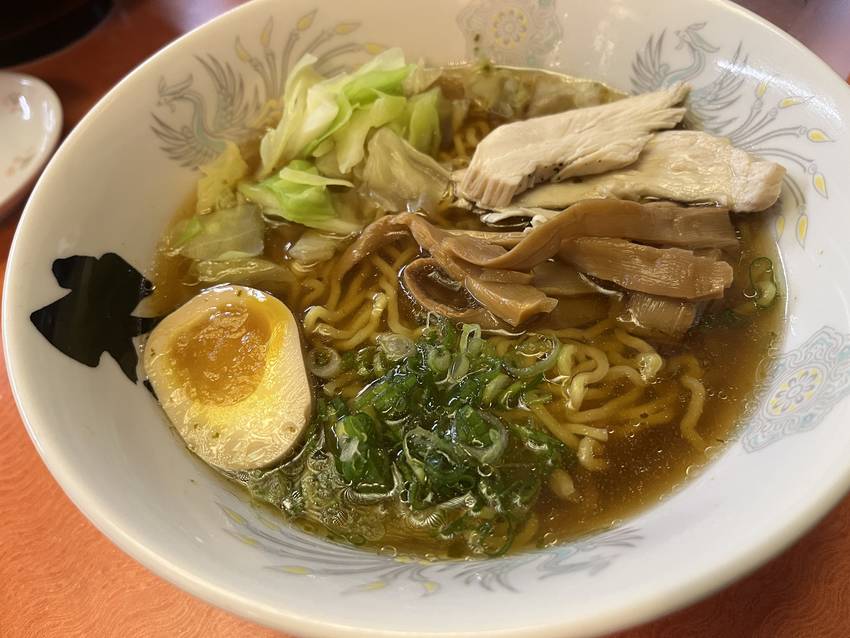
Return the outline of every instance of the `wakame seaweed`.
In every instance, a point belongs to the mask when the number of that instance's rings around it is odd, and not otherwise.
[[[543,374],[520,379],[510,374],[516,363],[498,356],[476,326],[462,325],[459,330],[449,322],[439,322],[426,329],[407,356],[392,364],[376,347],[368,346],[343,357],[342,373],[353,373],[368,384],[351,400],[319,398],[310,436],[298,456],[279,468],[242,477],[254,496],[274,505],[293,517],[311,511],[325,526],[330,536],[357,542],[355,536],[374,541],[380,535],[387,506],[407,526],[448,544],[461,543],[473,554],[498,555],[506,552],[528,517],[551,470],[571,464],[573,456],[562,443],[548,434],[529,411],[506,409],[552,398],[542,385]]]

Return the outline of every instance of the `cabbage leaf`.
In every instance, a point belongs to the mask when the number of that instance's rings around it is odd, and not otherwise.
[[[406,110],[407,102],[405,97],[381,94],[371,105],[358,107],[348,124],[336,133],[333,138],[336,145],[336,156],[340,172],[346,174],[364,159],[366,139],[370,130],[374,128],[378,128],[402,117]]]
[[[293,273],[287,268],[262,258],[250,257],[246,258],[220,261],[208,260],[195,261],[190,268],[189,275],[199,284],[220,284],[224,283],[278,290],[281,286],[297,282]]]
[[[420,59],[403,83],[404,94],[409,97],[424,92],[433,87],[442,75],[442,68],[438,67],[427,67],[424,60]]]
[[[441,97],[441,92],[438,87],[410,98],[407,110],[406,140],[419,151],[432,156],[436,155],[441,142],[441,126],[439,110],[439,104]]]
[[[368,154],[363,171],[363,185],[366,192],[384,209],[391,212],[424,210],[430,212],[434,211],[447,194],[449,187],[450,173],[431,157],[417,150],[388,127],[384,127],[375,132],[368,144]]]
[[[221,261],[260,255],[264,249],[264,226],[259,210],[254,206],[247,203],[235,207],[195,216],[176,225],[172,246],[176,253],[188,258],[198,260]]]
[[[381,94],[402,95],[404,82],[414,65],[406,65],[401,49],[387,49],[353,72],[325,79],[315,69],[317,57],[308,54],[301,58],[291,70],[286,82],[283,98],[284,106],[280,121],[275,128],[267,132],[260,143],[261,169],[258,176],[265,177],[271,174],[276,167],[310,155],[318,156],[330,151],[330,145],[323,143],[344,128],[352,118],[356,107],[372,104]]]
[[[297,262],[305,264],[323,262],[332,258],[336,252],[343,244],[346,238],[338,236],[326,234],[311,230],[308,230],[288,249],[288,255]]]
[[[390,48],[379,54],[363,65],[344,82],[342,89],[352,104],[357,105],[369,104],[375,100],[378,94],[402,95],[404,91],[404,82],[416,65],[406,65],[404,55],[400,48]]]
[[[325,119],[324,123],[320,121],[318,112],[312,113],[310,125],[321,130],[310,130],[307,125],[308,109],[308,91],[323,79],[315,70],[314,65],[318,58],[310,54],[305,54],[292,68],[285,82],[283,111],[278,125],[263,136],[260,145],[261,168],[260,175],[264,176],[270,174],[278,163],[293,157],[311,140],[323,132],[336,116],[336,109],[332,112],[327,108],[323,108],[321,114]]]
[[[219,208],[226,208],[235,206],[237,202],[234,190],[237,182],[246,176],[248,172],[248,166],[242,157],[238,147],[232,142],[228,141],[223,152],[217,158],[199,168],[203,175],[198,181],[197,190],[196,213],[201,214]]]
[[[267,178],[259,183],[248,183],[244,182],[239,185],[239,192],[249,200],[263,207],[263,213],[267,218],[290,221],[321,230],[347,235],[360,229],[360,224],[340,219],[334,207],[328,186],[351,186],[351,182],[328,178],[321,176],[313,164],[305,160],[292,160],[278,175]]]
[[[486,61],[473,64],[446,67],[436,82],[443,90],[444,95],[450,100],[465,99],[470,101],[475,112],[495,115],[508,119],[524,119],[607,103],[623,98],[625,94],[600,82],[540,69],[497,66]]]

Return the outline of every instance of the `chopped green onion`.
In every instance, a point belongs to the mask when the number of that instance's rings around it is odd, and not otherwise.
[[[402,335],[391,333],[383,333],[376,336],[376,342],[379,348],[386,356],[389,361],[396,362],[406,358],[414,351],[415,347],[412,341],[408,338]]]
[[[500,373],[489,382],[487,384],[482,395],[482,404],[487,405],[491,405],[500,393],[511,384],[511,379],[508,375]]]
[[[450,371],[449,372],[448,380],[452,382],[456,382],[463,378],[470,370],[470,364],[469,359],[464,353],[458,353],[453,359]]]
[[[337,375],[341,368],[341,356],[333,349],[326,346],[318,346],[309,352],[307,358],[307,366],[312,374],[323,379],[328,379]]]
[[[533,334],[525,338],[522,342],[515,346],[506,359],[504,367],[507,372],[516,378],[527,378],[546,373],[557,364],[560,347],[560,341],[554,336],[539,334]],[[526,363],[530,359],[533,363]]]
[[[522,403],[527,406],[549,403],[552,399],[552,394],[544,390],[536,389],[534,390],[527,390],[522,395]]]
[[[755,282],[754,286],[759,293],[754,303],[761,308],[766,308],[772,305],[778,292],[776,284],[773,281],[767,280]]]
[[[445,348],[439,346],[429,351],[427,358],[427,364],[431,371],[437,374],[444,374],[448,371],[452,361],[452,354]]]
[[[775,301],[778,291],[778,286],[775,276],[775,272],[772,260],[766,257],[758,257],[751,262],[749,270],[751,290],[754,294],[754,303],[759,308],[766,308],[771,306]]]
[[[461,333],[459,345],[459,351],[462,353],[466,352],[470,344],[470,337],[473,340],[480,340],[481,334],[481,329],[479,325],[475,324],[464,324]]]

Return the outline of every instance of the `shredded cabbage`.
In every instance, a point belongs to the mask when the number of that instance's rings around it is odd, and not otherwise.
[[[288,268],[261,258],[245,258],[221,261],[203,260],[193,262],[189,275],[194,276],[197,283],[214,284],[226,283],[256,287],[276,288],[282,284],[288,284],[296,282],[296,278]]]
[[[405,63],[402,50],[395,48],[383,52],[353,72],[326,79],[315,71],[316,57],[308,54],[301,58],[289,74],[285,87],[283,113],[277,126],[263,137],[260,146],[261,166],[260,177],[268,176],[277,166],[308,155],[319,156],[330,151],[330,145],[323,143],[344,128],[352,118],[355,107],[371,105],[381,94],[398,95],[403,94],[403,83],[414,67]]]
[[[219,208],[227,208],[235,206],[237,202],[234,190],[237,182],[246,176],[248,172],[248,166],[242,157],[238,147],[232,142],[228,141],[223,152],[215,159],[199,168],[203,175],[197,182],[197,193],[196,212],[200,214]]]
[[[433,211],[447,194],[450,181],[449,172],[429,156],[417,150],[391,130],[385,127],[375,132],[368,144],[368,155],[363,171],[363,184],[367,193],[384,209],[393,212],[406,211],[414,212],[418,210]]]
[[[244,204],[234,207],[196,216],[177,225],[172,245],[178,254],[195,260],[223,261],[260,255],[264,249],[264,227],[261,215],[255,205]]]
[[[310,124],[314,127],[313,131],[307,126],[308,110],[308,90],[323,79],[315,70],[314,65],[318,58],[310,54],[306,54],[297,62],[288,75],[283,95],[284,101],[283,111],[278,125],[263,136],[260,145],[261,168],[260,176],[269,175],[278,163],[293,158],[312,139],[321,134],[334,119],[337,113],[327,108],[320,109],[326,121],[322,122],[319,117],[318,104],[309,105],[318,110],[310,114]]]
[[[335,185],[351,186],[350,182],[322,177],[314,165],[306,160],[293,160],[278,175],[270,177],[257,184],[243,182],[239,186],[239,192],[249,200],[261,206],[266,217],[282,219],[320,230],[342,234],[348,234],[360,229],[360,225],[339,218],[335,209],[328,186]]]
[[[289,248],[288,253],[291,258],[298,262],[308,264],[322,262],[331,259],[346,238],[333,235],[324,234],[316,231],[308,230]]]
[[[407,113],[406,139],[415,149],[432,156],[436,155],[441,142],[441,125],[439,111],[439,104],[441,92],[438,87],[410,98]]]
[[[344,174],[348,172],[363,160],[365,153],[365,146],[367,135],[371,129],[380,127],[401,117],[405,112],[407,101],[405,97],[386,95],[381,95],[368,106],[359,106],[352,116],[350,122],[336,133],[333,138],[336,145],[336,156],[340,172]]]

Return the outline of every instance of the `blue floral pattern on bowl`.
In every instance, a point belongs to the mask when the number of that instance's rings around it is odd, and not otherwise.
[[[843,334],[830,327],[824,327],[807,340],[803,345],[772,360],[763,380],[764,399],[747,415],[749,424],[741,439],[744,449],[750,452],[758,451],[788,436],[809,431],[818,426],[832,409],[850,393],[850,335]]]
[[[473,59],[484,57],[502,64],[533,66],[545,66],[552,62],[557,43],[562,37],[562,28],[556,14],[556,0],[473,0],[458,15],[457,22],[467,41],[467,54]]]
[[[342,587],[346,594],[370,592],[407,584],[419,585],[421,595],[427,596],[441,593],[448,582],[452,581],[490,591],[518,591],[514,581],[523,580],[519,572],[527,572],[538,579],[581,573],[592,576],[605,569],[625,550],[633,548],[643,539],[640,531],[632,527],[623,527],[597,534],[565,544],[496,559],[460,560],[431,560],[397,554],[393,551],[388,555],[321,540],[288,526],[275,516],[269,516],[263,506],[247,507],[243,495],[234,495],[235,502],[228,505],[217,503],[226,520],[226,531],[242,543],[255,548],[271,560],[266,568],[286,575],[355,580],[356,584]]]

